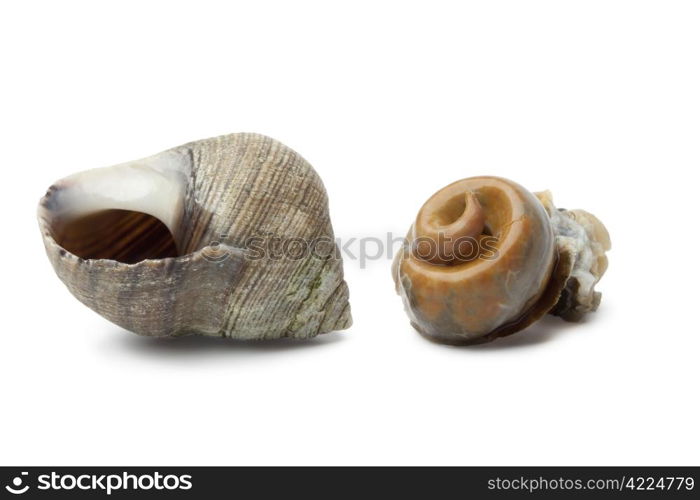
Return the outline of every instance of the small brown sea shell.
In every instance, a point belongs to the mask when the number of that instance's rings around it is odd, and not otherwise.
[[[450,344],[469,344],[486,342],[524,329],[548,312],[573,321],[580,320],[585,313],[597,309],[601,295],[593,289],[607,267],[605,252],[611,247],[608,233],[600,221],[587,212],[556,210],[548,192],[535,195],[516,183],[503,178],[483,176],[460,180],[438,191],[423,205],[408,235],[405,246],[395,259],[392,271],[397,291],[401,295],[412,324],[423,335],[438,342]]]

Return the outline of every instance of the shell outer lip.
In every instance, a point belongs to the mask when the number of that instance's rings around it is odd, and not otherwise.
[[[38,211],[38,220],[39,228],[42,234],[47,251],[51,248],[54,248],[62,259],[72,260],[78,262],[99,262],[109,266],[129,268],[141,265],[170,265],[174,263],[188,261],[201,258],[206,259],[205,255],[209,247],[206,246],[191,252],[173,257],[168,257],[153,259],[146,259],[133,263],[122,262],[117,260],[105,258],[95,259],[85,259],[67,250],[56,241],[51,231],[49,224],[47,215],[49,210],[51,195],[61,188],[54,184],[49,188],[47,192],[40,200]],[[220,245],[233,256],[244,256],[244,251],[238,248],[226,245],[222,243]]]

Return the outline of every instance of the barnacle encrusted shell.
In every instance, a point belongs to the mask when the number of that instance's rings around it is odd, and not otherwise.
[[[460,180],[438,191],[423,205],[392,267],[397,292],[401,296],[412,324],[420,333],[432,340],[449,344],[469,344],[486,342],[522,330],[549,312],[571,321],[578,321],[588,312],[595,310],[600,302],[600,293],[593,289],[607,268],[605,253],[610,247],[609,234],[597,218],[582,210],[568,211],[555,209],[549,192],[533,194],[515,182],[499,177],[482,176]]]
[[[572,210],[558,209],[553,205],[551,192],[545,191],[535,194],[546,209],[556,235],[556,247],[559,255],[571,262],[566,281],[557,303],[550,313],[561,317],[568,321],[579,321],[589,312],[597,310],[601,300],[602,294],[593,289],[608,268],[607,252],[611,247],[610,237],[606,228],[599,219],[587,211],[579,209]]]
[[[190,334],[231,337],[243,339],[305,338],[351,326],[347,286],[343,278],[342,261],[335,244],[324,186],[316,172],[300,155],[274,139],[255,134],[241,133],[192,142],[144,159],[76,174],[54,183],[39,203],[39,224],[48,256],[59,277],[80,301],[117,325],[139,334],[151,336],[176,336]],[[278,247],[290,242],[296,244],[296,252],[270,252],[272,241]]]

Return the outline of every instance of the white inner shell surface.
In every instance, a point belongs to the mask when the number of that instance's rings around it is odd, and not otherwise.
[[[175,236],[183,216],[186,183],[191,167],[190,155],[176,151],[167,151],[150,157],[112,166],[87,170],[62,179],[57,185],[52,213],[54,217],[76,218],[104,210],[119,209],[145,213],[159,219]]]

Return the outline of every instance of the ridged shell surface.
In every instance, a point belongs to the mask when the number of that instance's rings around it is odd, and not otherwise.
[[[192,142],[145,159],[77,174],[54,183],[40,202],[39,222],[47,253],[58,276],[81,302],[123,328],[143,335],[156,336],[203,335],[255,339],[288,337],[305,338],[351,326],[347,286],[343,278],[342,261],[335,245],[326,192],[318,174],[300,155],[276,140],[256,134],[239,133]],[[88,219],[96,214],[115,214],[114,223],[97,243],[69,237],[71,221]],[[98,258],[100,251],[133,257],[139,244],[157,256],[134,262],[113,258]],[[161,224],[171,233],[174,254],[167,257],[167,244],[159,239],[154,224]],[[290,242],[305,250],[272,255],[269,250],[275,245],[285,247]],[[94,221],[87,223],[93,236],[107,230]],[[119,213],[129,213],[131,218],[116,219]],[[145,213],[152,222],[139,219]]]

